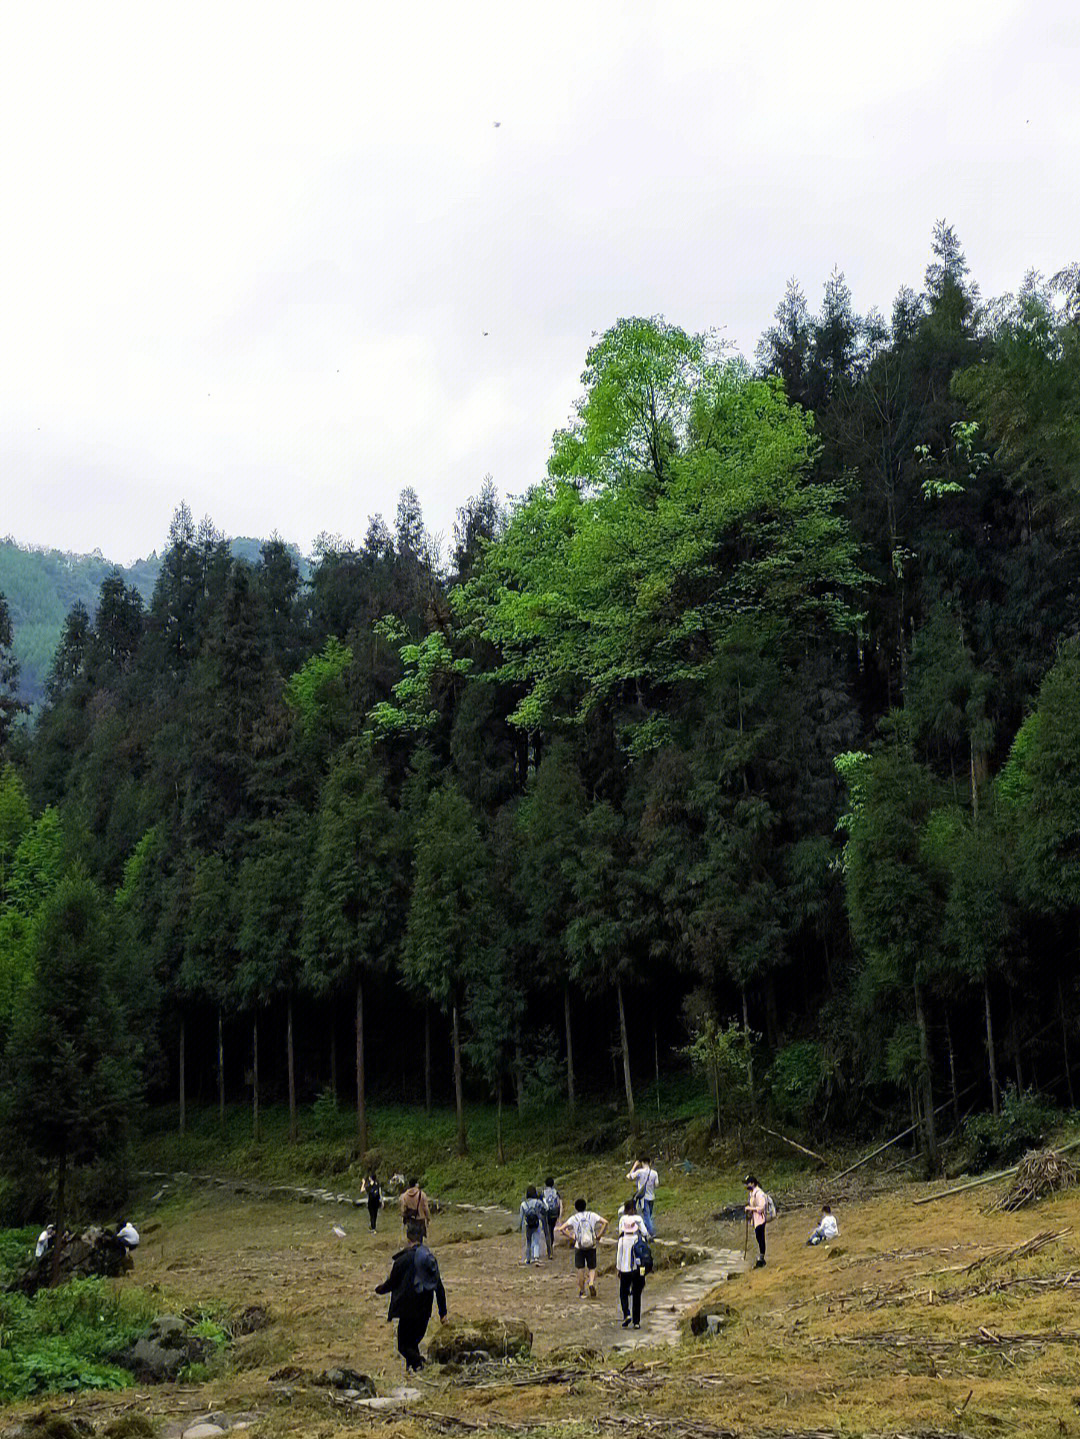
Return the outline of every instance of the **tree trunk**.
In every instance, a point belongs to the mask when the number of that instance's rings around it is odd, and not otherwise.
[[[770,1051],[775,1051],[779,1046],[779,1026],[774,979],[770,971],[766,976],[765,988],[766,1006],[766,1023],[767,1039]]]
[[[454,1082],[457,1125],[457,1155],[462,1156],[467,1154],[468,1150],[463,1107],[463,1094],[461,1050],[458,1007],[455,1001],[452,1008],[453,1050]]]
[[[1000,1091],[997,1074],[996,1053],[993,1032],[989,977],[984,975],[984,992],[986,1035],[989,1073],[991,1085],[992,1111],[996,1119],[1000,1114]]]
[[[922,1109],[922,1125],[927,1179],[937,1173],[939,1163],[934,1112],[933,1092],[928,1031],[920,986],[916,983],[914,987],[915,1010],[920,1042],[920,1061],[919,1086]]]
[[[519,1032],[515,1040],[515,1055],[513,1071],[513,1076],[516,1107],[519,1113],[523,1109],[524,1095],[524,1064],[521,1040]]]
[[[364,1036],[363,994],[362,981],[358,976],[356,990],[355,1035],[356,1041],[356,1073],[358,1145],[361,1157],[368,1152],[368,1130],[366,1108]]]
[[[64,1239],[66,1219],[66,1187],[67,1151],[66,1146],[60,1152],[58,1167],[55,1228],[49,1286],[56,1287],[60,1279],[60,1262]]]
[[[1075,1102],[1071,1074],[1071,1069],[1065,1006],[1060,974],[1057,982],[1058,986],[1059,1008],[1062,1030],[1063,1050],[1070,1109],[1075,1109]]]
[[[948,1059],[949,1064],[951,1095],[955,1127],[959,1132],[960,1124],[959,1099],[956,1072],[955,1056],[950,1022],[947,1011],[944,1016]]]
[[[654,1057],[656,1092],[656,1103],[658,1115],[661,1113],[660,1080],[658,1038],[658,1033],[656,1023],[654,1018]]]
[[[289,1115],[289,1141],[291,1145],[297,1143],[297,1118],[295,1072],[294,1031],[294,1002],[293,993],[290,987],[287,998],[287,1072]]]
[[[716,1111],[717,1131],[718,1138],[720,1138],[722,1133],[721,1124],[721,1104],[719,1074],[718,1066],[714,1063],[711,1067],[713,1084],[714,1099]]]
[[[432,1081],[431,1058],[431,1028],[430,1003],[425,1002],[425,1047],[424,1070],[425,1098],[425,1114],[430,1117],[432,1110]]]
[[[751,1117],[755,1122],[757,1118],[757,1098],[754,1077],[752,1053],[750,1047],[750,1028],[748,1018],[748,1007],[746,991],[744,987],[741,992],[743,1029],[747,1039],[747,1071]]]
[[[575,1112],[576,1102],[571,1021],[571,1006],[569,985],[564,983],[564,1013],[566,1044],[567,1085],[568,1108],[571,1115]]]
[[[1024,1086],[1019,1038],[1012,992],[1010,988],[1009,995],[1009,1008],[1010,1042],[1012,1047],[1017,1086],[1020,1093],[1024,1092]]]
[[[181,1014],[179,1036],[179,1063],[178,1067],[179,1091],[179,1132],[183,1135],[186,1131],[186,1087],[185,1054],[186,1049],[185,1038],[185,1020]]]
[[[330,1046],[330,1087],[335,1108],[337,1107],[338,1099],[337,1047],[336,1038],[336,1027],[332,1018],[331,1023]]]
[[[259,1144],[261,1140],[259,1106],[259,1077],[258,1036],[259,1032],[258,1013],[256,1009],[253,1019],[253,1044],[252,1095],[253,1129],[253,1136],[255,1144]]]
[[[500,1074],[497,1083],[497,1101],[496,1124],[497,1150],[497,1165],[505,1165],[505,1156],[503,1142],[503,1129],[502,1125],[503,1107],[503,1080]]]
[[[224,1064],[223,1027],[223,1012],[219,1005],[218,1012],[218,1073],[219,1095],[219,1122],[223,1129],[225,1125],[225,1087]]]
[[[638,1124],[633,1094],[623,991],[621,980],[617,982],[617,991],[620,1043],[622,1056],[623,1075],[631,1133],[638,1134]]]

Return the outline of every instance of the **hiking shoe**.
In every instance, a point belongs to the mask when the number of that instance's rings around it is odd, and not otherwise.
[[[755,1263],[754,1268],[762,1268],[766,1266],[766,1262],[763,1257],[759,1257]]]
[[[588,1290],[590,1298],[595,1299],[597,1296],[597,1289],[595,1283],[590,1283],[588,1286]]]
[[[632,1327],[636,1330],[640,1330],[641,1326],[640,1323],[635,1323]]]
[[[622,1320],[622,1326],[624,1329],[630,1327],[631,1321],[629,1317],[627,1317]]]

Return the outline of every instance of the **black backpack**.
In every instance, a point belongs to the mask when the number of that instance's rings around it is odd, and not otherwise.
[[[632,1247],[631,1256],[634,1268],[639,1269],[644,1276],[653,1272],[654,1264],[652,1252],[644,1236],[639,1236]]]
[[[542,1205],[539,1200],[528,1200],[525,1212],[525,1230],[528,1235],[539,1229]]]

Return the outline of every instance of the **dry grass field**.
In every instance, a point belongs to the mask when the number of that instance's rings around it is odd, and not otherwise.
[[[139,1254],[134,1281],[157,1290],[162,1306],[263,1304],[271,1311],[272,1326],[233,1343],[220,1374],[204,1383],[73,1398],[70,1409],[95,1419],[142,1411],[175,1428],[205,1410],[256,1411],[255,1434],[332,1436],[370,1429],[404,1438],[433,1433],[671,1434],[676,1439],[716,1439],[722,1435],[869,1434],[1080,1435],[1080,1190],[1014,1213],[987,1212],[994,1185],[916,1208],[923,1186],[904,1184],[894,1191],[836,1204],[842,1236],[831,1248],[806,1248],[812,1209],[783,1213],[770,1230],[769,1267],[729,1279],[720,1298],[735,1312],[719,1336],[620,1353],[614,1276],[602,1273],[600,1299],[580,1301],[567,1250],[537,1269],[519,1267],[520,1239],[503,1216],[440,1215],[432,1230],[454,1315],[524,1318],[535,1332],[534,1362],[477,1377],[425,1371],[422,1396],[410,1411],[375,1413],[342,1405],[327,1389],[269,1377],[288,1365],[307,1371],[343,1364],[372,1375],[384,1391],[402,1380],[383,1300],[374,1295],[401,1232],[389,1212],[373,1239],[364,1212],[195,1191],[164,1205]],[[705,1181],[682,1211],[659,1208],[660,1233],[742,1249],[743,1227],[709,1219]],[[680,1305],[686,1269],[653,1275],[645,1294],[645,1311]],[[604,1357],[553,1362],[552,1350],[584,1344]]]

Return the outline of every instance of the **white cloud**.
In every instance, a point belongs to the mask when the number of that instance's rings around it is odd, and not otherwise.
[[[749,353],[792,272],[814,300],[835,262],[846,270],[859,306],[888,305],[899,283],[919,282],[934,219],[954,221],[985,293],[1016,286],[1029,264],[1048,270],[1074,258],[1079,222],[1078,22],[1071,4],[989,0],[882,7],[851,3],[470,5],[147,6],[42,4],[5,7],[0,22],[0,269],[4,318],[0,373],[0,529],[20,538],[129,557],[160,544],[180,496],[231,532],[281,532],[305,544],[322,528],[360,536],[371,510],[392,514],[401,485],[415,484],[433,529],[448,530],[455,509],[490,469],[501,489],[520,490],[542,471],[551,433],[570,411],[590,335],[623,314],[660,312],[691,328],[719,327]]]

